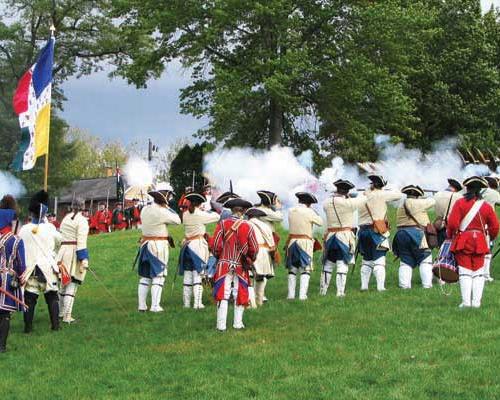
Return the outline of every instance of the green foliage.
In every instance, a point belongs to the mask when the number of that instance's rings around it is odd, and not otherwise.
[[[183,194],[186,187],[193,186],[193,172],[195,175],[195,190],[200,191],[204,183],[202,178],[203,168],[203,158],[205,146],[204,144],[196,144],[192,146],[186,144],[178,152],[176,156],[172,161],[170,168],[170,182],[176,194],[179,196]]]
[[[20,138],[20,129],[12,108],[12,96],[19,80],[26,70],[35,62],[39,51],[49,37],[49,28],[52,23],[56,29],[56,47],[54,65],[53,100],[53,116],[62,106],[64,96],[60,89],[60,84],[70,76],[88,74],[102,68],[102,61],[112,61],[118,63],[119,58],[123,56],[128,44],[120,40],[120,31],[109,14],[109,0],[94,1],[68,0],[49,1],[45,0],[5,0],[1,5],[0,28],[0,168],[5,170],[11,162],[17,149]],[[57,191],[71,180],[78,176],[79,171],[75,170],[73,156],[77,155],[82,143],[73,143],[65,137],[67,130],[65,122],[55,115],[52,119],[50,146],[50,174],[49,185],[53,192]],[[18,174],[29,190],[38,190],[43,182],[43,158],[40,158],[34,170]],[[115,149],[110,145],[108,159]],[[69,167],[70,161],[73,166]]]
[[[492,147],[500,134],[500,101],[498,12],[492,11],[482,16],[478,0],[425,0],[349,1],[258,0],[209,2],[198,0],[169,2],[168,6],[159,8],[153,0],[115,2],[116,15],[126,16],[121,27],[131,41],[140,37],[141,44],[149,33],[149,41],[120,66],[117,72],[138,85],[145,85],[148,79],[159,76],[169,61],[177,57],[192,70],[193,84],[181,91],[182,112],[209,117],[209,125],[197,134],[202,138],[229,146],[247,145],[260,148],[276,143],[290,145],[297,151],[312,148],[317,159],[326,160],[325,155],[340,154],[350,161],[372,160],[377,157],[374,141],[375,134],[389,134],[395,141],[427,151],[435,141],[447,137],[459,137],[464,144]],[[301,118],[314,122],[301,125]]]
[[[182,280],[179,276],[171,289],[180,248],[171,249],[169,271],[163,294],[164,314],[137,313],[137,274],[129,269],[137,249],[138,230],[95,236],[88,241],[92,264],[101,282],[97,282],[90,273],[77,293],[74,310],[79,322],[54,333],[49,330],[49,321],[43,298],[39,298],[33,334],[23,335],[21,313],[14,316],[6,354],[0,356],[3,369],[2,387],[9,391],[8,400],[41,399],[147,399],[164,398],[187,399],[367,399],[371,400],[404,399],[426,400],[495,399],[500,389],[498,343],[500,319],[500,286],[496,283],[486,285],[482,309],[459,310],[460,295],[457,285],[447,286],[451,296],[445,296],[438,287],[428,290],[419,289],[418,272],[414,272],[414,289],[403,291],[397,288],[397,261],[388,256],[387,291],[379,294],[372,285],[368,293],[359,291],[359,265],[348,275],[347,298],[335,298],[333,283],[326,298],[318,295],[320,268],[317,256],[307,302],[286,301],[287,274],[283,267],[276,269],[277,276],[269,281],[266,290],[269,301],[263,308],[245,311],[246,330],[238,332],[232,329],[232,305],[229,310],[228,332],[222,334],[215,331],[216,309],[206,289],[204,295],[205,310],[187,310],[182,307]],[[178,244],[183,238],[183,229],[176,227],[169,230]],[[492,271],[500,266],[496,261]]]

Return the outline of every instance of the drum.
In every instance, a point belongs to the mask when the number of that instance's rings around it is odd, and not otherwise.
[[[450,250],[452,241],[448,239],[443,242],[440,248],[438,256],[435,261],[433,267],[433,272],[436,277],[448,283],[456,283],[459,279],[458,269],[454,255]]]

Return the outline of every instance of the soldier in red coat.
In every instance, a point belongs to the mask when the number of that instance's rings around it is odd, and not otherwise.
[[[104,203],[100,203],[102,204],[99,204],[99,210],[96,212],[95,217],[95,227],[99,233],[108,233],[111,222],[111,214]]]
[[[249,302],[249,295],[248,288],[250,283],[249,270],[257,255],[259,248],[254,230],[248,222],[242,219],[246,209],[251,208],[253,204],[242,199],[233,199],[225,202],[225,207],[231,209],[232,216],[218,223],[213,236],[212,249],[213,253],[218,260],[214,277],[214,296],[217,302],[217,330],[226,331],[228,308],[231,293],[233,293],[235,303],[233,329],[244,329],[243,316],[245,307]]]
[[[121,203],[117,203],[114,210],[113,211],[112,220],[113,228],[115,231],[119,230],[123,230],[127,228],[127,221]]]
[[[489,186],[485,179],[475,176],[464,181],[464,185],[467,189],[466,193],[461,199],[457,200],[448,218],[447,231],[447,236],[453,239],[450,250],[454,253],[459,269],[459,278],[462,300],[460,307],[480,307],[484,284],[484,268],[485,256],[490,253],[488,236],[493,241],[499,233],[499,223],[494,210],[481,196],[481,190]]]

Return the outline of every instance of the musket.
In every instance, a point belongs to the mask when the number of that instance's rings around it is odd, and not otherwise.
[[[422,189],[423,191],[427,193],[431,193],[434,194],[439,192],[438,190],[424,189]],[[355,191],[362,192],[366,191],[369,189],[361,188],[355,188]],[[382,189],[385,190],[391,190],[389,189]]]
[[[95,272],[92,268],[88,266],[87,269],[91,273],[94,278],[99,284],[106,292],[111,299],[115,302],[127,317],[130,316],[128,312],[125,308],[109,290],[104,283],[100,280]]]
[[[194,169],[192,172],[192,190],[195,191],[195,177],[196,173]]]
[[[235,193],[233,191],[233,187],[232,180],[230,180],[230,193]]]
[[[500,253],[500,246],[496,251],[492,257],[492,260],[496,258],[495,257]]]
[[[17,297],[13,295],[4,289],[0,286],[0,293],[4,294],[7,297],[19,304],[25,308],[25,310],[28,310],[29,308],[24,302]]]

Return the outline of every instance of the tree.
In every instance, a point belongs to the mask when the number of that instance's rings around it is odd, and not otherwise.
[[[204,183],[202,178],[203,168],[203,157],[206,144],[196,144],[194,146],[184,145],[173,160],[170,168],[170,183],[178,196],[184,193],[185,188],[193,185],[193,172],[195,177],[195,190],[201,190]]]
[[[344,33],[345,21],[349,19],[350,10],[339,2],[319,0],[291,0],[241,1],[227,0],[212,2],[197,0],[172,0],[164,7],[158,7],[155,0],[117,2],[117,15],[122,15],[124,19],[122,26],[125,32],[130,33],[129,42],[144,32],[151,33],[149,43],[130,57],[131,63],[119,65],[118,72],[138,86],[145,85],[148,79],[159,76],[167,63],[176,57],[180,57],[186,67],[192,68],[193,84],[181,91],[181,110],[194,116],[210,116],[209,126],[199,132],[199,136],[213,142],[223,142],[227,145],[249,145],[255,147],[264,147],[279,144],[291,144],[301,133],[296,124],[296,119],[310,112],[314,83],[311,78],[323,55],[320,50],[326,37],[340,40]]]
[[[119,28],[109,14],[109,0],[92,1],[88,0],[5,0],[1,10],[0,23],[0,152],[2,168],[6,168],[12,160],[20,138],[20,131],[12,107],[12,95],[21,76],[36,60],[37,54],[49,36],[49,28],[52,23],[56,29],[56,48],[54,66],[53,97],[53,124],[51,128],[50,153],[58,156],[50,158],[51,166],[58,158],[67,159],[66,154],[70,153],[71,143],[67,143],[63,137],[67,129],[63,120],[57,117],[57,109],[61,109],[64,98],[59,85],[70,76],[88,74],[103,67],[102,62],[111,60],[118,64],[120,58],[125,56],[128,44],[120,40]],[[52,167],[49,184],[52,189],[57,189],[64,183],[66,174],[63,169],[57,168],[57,173],[61,179],[54,175],[56,169]],[[29,187],[33,186],[40,173],[41,159],[34,171],[17,174]],[[64,168],[65,164],[59,166]]]

